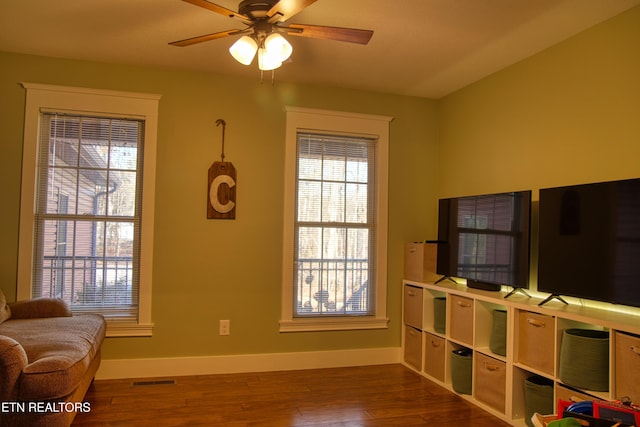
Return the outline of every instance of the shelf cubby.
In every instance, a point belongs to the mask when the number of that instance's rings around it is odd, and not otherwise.
[[[424,331],[444,336],[445,330],[440,331],[436,330],[435,320],[436,312],[436,306],[435,308],[436,299],[443,298],[445,299],[445,306],[446,304],[446,293],[428,289],[425,289],[423,296],[423,316],[422,323]]]
[[[553,377],[555,373],[556,357],[556,317],[540,313],[527,310],[516,310],[515,321],[516,335],[515,360],[519,366],[527,368],[540,375]],[[541,349],[546,349],[549,351],[541,351]]]
[[[451,339],[456,341],[462,345],[473,347],[474,323],[474,300],[470,298],[458,295],[452,295],[447,297],[447,332]]]
[[[505,414],[506,404],[506,362],[487,355],[482,353],[476,352],[474,355],[474,398],[480,402],[494,409],[502,414]]]
[[[447,353],[447,343],[446,338],[429,332],[424,332],[424,371],[432,377],[444,383],[446,381]]]
[[[509,311],[505,305],[487,301],[476,301],[474,325],[476,325],[474,333],[474,345],[475,349],[489,356],[505,361],[507,356],[506,351],[506,337],[510,334],[508,330],[511,322],[509,320]],[[505,354],[499,354],[493,351],[491,344],[493,339],[497,341],[496,336],[496,331],[502,332],[504,339]],[[493,311],[498,311],[505,314],[506,322],[504,325],[496,325],[496,316]],[[502,327],[506,330],[501,331]],[[502,318],[499,316],[498,321]]]

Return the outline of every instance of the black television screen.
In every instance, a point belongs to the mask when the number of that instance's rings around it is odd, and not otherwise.
[[[518,288],[528,288],[529,278],[530,244],[531,191],[524,191],[440,199],[439,202],[438,239],[437,273],[447,277],[466,278],[468,287],[499,291],[502,284]]]
[[[561,296],[569,296],[633,306],[640,306],[640,212],[640,179],[623,180],[544,189],[540,189],[539,216],[538,290]]]

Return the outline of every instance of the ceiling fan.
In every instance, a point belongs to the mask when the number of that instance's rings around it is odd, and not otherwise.
[[[243,29],[233,29],[199,36],[169,43],[170,45],[183,47],[230,36],[242,35],[229,49],[232,56],[239,62],[245,65],[250,65],[257,52],[258,58],[258,66],[261,71],[277,69],[291,54],[293,49],[290,43],[281,34],[313,38],[326,39],[367,45],[374,32],[370,30],[302,24],[285,24],[286,21],[318,0],[244,0],[239,3],[238,12],[229,9],[210,2],[206,0],[182,0],[192,4],[240,21],[247,27]]]

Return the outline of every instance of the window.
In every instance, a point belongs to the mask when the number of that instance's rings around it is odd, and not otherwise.
[[[297,131],[297,180],[296,217],[294,221],[294,270],[295,316],[328,315],[371,314],[372,306],[371,302],[375,301],[375,263],[370,263],[371,254],[375,254],[375,175],[369,165],[374,165],[376,139],[352,136],[328,135]]]
[[[281,331],[386,328],[386,247],[388,128],[389,118],[384,117],[295,108],[287,108],[287,139],[285,181],[285,234],[283,260],[283,290]]]
[[[23,160],[23,189],[21,214],[18,298],[50,297],[63,298],[74,312],[94,312],[103,314],[108,320],[108,335],[150,335],[151,256],[153,237],[153,189],[155,170],[155,136],[158,96],[29,84],[23,84],[27,90],[27,111],[25,121],[25,146]]]

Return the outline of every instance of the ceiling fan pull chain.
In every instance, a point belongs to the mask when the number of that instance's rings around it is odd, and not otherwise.
[[[272,86],[275,85],[275,70],[272,70],[271,82]],[[260,84],[263,84],[264,80],[264,70],[260,70]]]
[[[218,126],[222,125],[222,146],[221,159],[223,163],[224,161],[225,156],[224,152],[225,134],[226,122],[222,119],[217,119],[216,122],[216,126]]]

